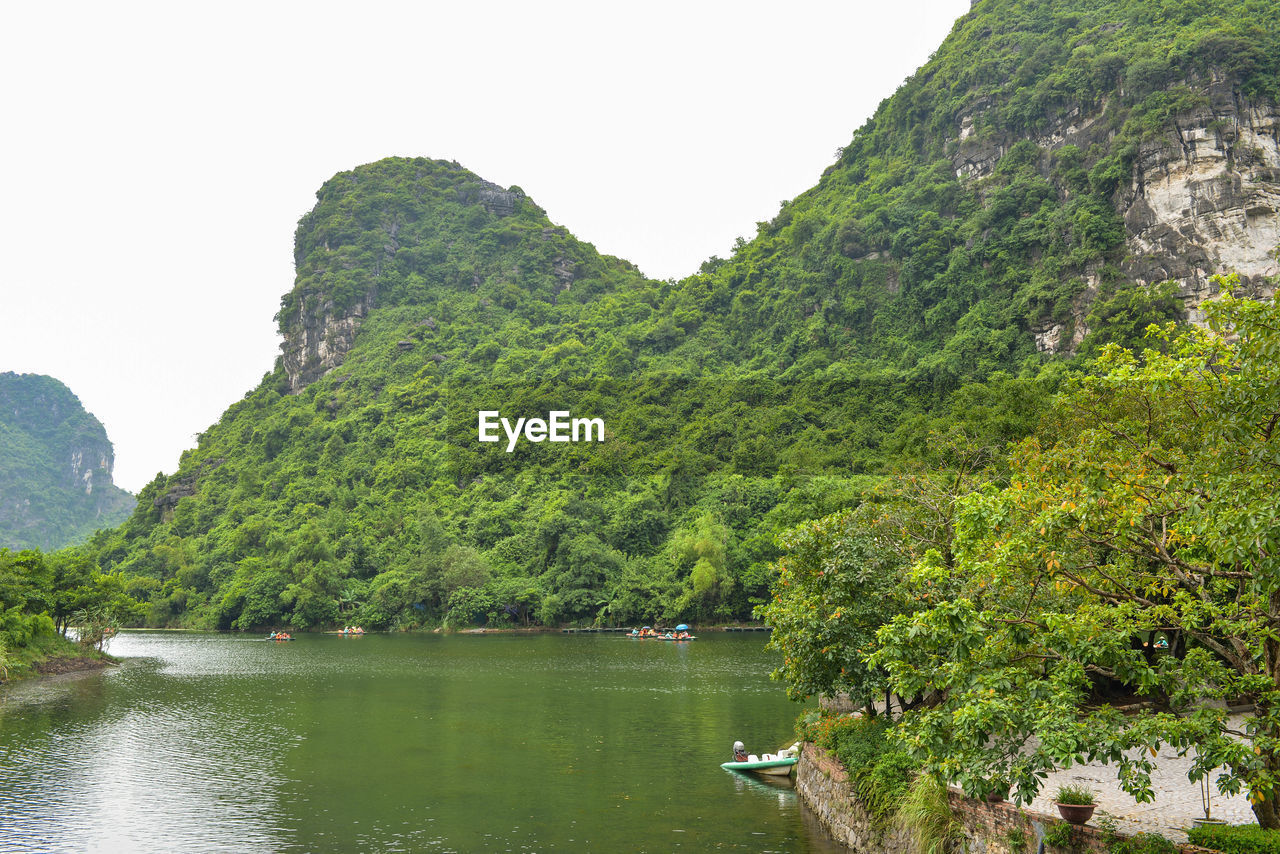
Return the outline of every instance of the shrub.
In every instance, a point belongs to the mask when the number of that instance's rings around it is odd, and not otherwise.
[[[1174,843],[1162,836],[1152,833],[1140,833],[1132,837],[1115,839],[1108,847],[1110,854],[1177,854],[1178,850]]]
[[[893,746],[888,737],[890,726],[887,719],[880,717],[860,717],[836,716],[811,713],[798,721],[798,733],[803,740],[811,742],[835,755],[848,772],[852,787],[874,818],[884,822],[893,816],[906,796],[912,780],[920,765],[903,751]]]
[[[880,820],[886,820],[896,812],[908,794],[912,779],[919,770],[919,764],[903,752],[895,750],[885,750],[865,774],[859,775],[856,781],[856,791],[874,817]]]
[[[1046,829],[1043,836],[1044,844],[1049,848],[1053,849],[1066,850],[1071,846],[1073,827],[1066,822],[1056,822]]]
[[[945,786],[939,780],[927,775],[920,775],[911,784],[898,812],[896,820],[912,839],[916,850],[924,854],[945,854],[950,842],[957,836],[958,826],[950,807]]]
[[[832,744],[830,748],[837,756],[852,776],[860,776],[873,767],[886,748],[885,737],[889,727],[879,719],[859,718],[861,719],[847,719],[853,723],[834,729],[831,734]]]
[[[1188,839],[1193,844],[1229,854],[1280,854],[1280,831],[1262,829],[1258,824],[1235,826],[1208,826],[1194,827],[1188,831]]]

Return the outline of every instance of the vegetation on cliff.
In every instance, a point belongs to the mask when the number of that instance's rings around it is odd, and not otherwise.
[[[83,408],[76,396],[62,383],[49,376],[0,372],[0,547],[53,549],[84,540],[97,529],[114,527],[126,519],[134,507],[134,497],[112,483],[113,450],[102,424]]]
[[[296,233],[297,280],[279,311],[286,353],[273,371],[203,435],[175,475],[148,485],[131,520],[93,541],[102,569],[131,576],[130,593],[149,602],[149,623],[236,627],[357,621],[373,627],[469,622],[703,620],[746,618],[768,598],[779,532],[841,510],[854,515],[821,525],[894,524],[915,488],[946,496],[956,486],[926,473],[969,456],[998,467],[998,449],[1030,432],[1042,403],[1076,365],[1046,364],[1033,332],[1047,322],[1090,331],[1079,346],[1090,353],[1107,340],[1131,347],[1148,323],[1178,319],[1182,307],[1170,290],[1125,281],[1125,228],[1115,203],[1144,140],[1172,129],[1210,80],[1229,79],[1243,96],[1262,99],[1277,93],[1276,4],[1091,2],[1068,12],[1053,4],[986,0],[961,19],[935,56],[860,129],[816,187],[790,202],[750,240],[681,281],[657,281],[571,237],[517,188],[500,189],[451,162],[393,158],[357,168],[327,182]],[[544,417],[552,408],[605,419],[610,436],[602,445],[482,445],[475,441],[478,410]],[[925,544],[871,539],[858,547],[885,566],[911,564]],[[1053,143],[1054,129],[1082,114],[1096,121],[1087,147]]]

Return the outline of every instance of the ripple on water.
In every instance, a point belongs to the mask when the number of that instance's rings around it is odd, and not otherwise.
[[[818,850],[799,819],[794,792],[756,785],[718,769],[725,748],[738,736],[775,746],[788,738],[797,709],[767,677],[773,664],[756,643],[734,640],[695,645],[644,644],[619,638],[369,636],[358,640],[305,634],[292,644],[216,634],[125,632],[113,642],[112,653],[127,660],[123,666],[73,682],[35,685],[0,697],[0,851],[412,851],[649,850]]]

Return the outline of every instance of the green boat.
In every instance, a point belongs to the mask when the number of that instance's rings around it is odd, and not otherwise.
[[[766,753],[765,756],[755,761],[735,762],[733,761],[722,763],[721,767],[728,770],[741,771],[750,771],[768,775],[783,776],[789,775],[793,766],[798,762],[797,757],[778,758]]]
[[[793,766],[797,763],[800,746],[798,742],[791,747],[780,750],[777,754],[749,755],[747,761],[733,761],[722,763],[721,767],[727,770],[740,771],[748,771],[775,776],[786,776],[790,774]],[[734,748],[740,748],[741,743],[737,743]]]

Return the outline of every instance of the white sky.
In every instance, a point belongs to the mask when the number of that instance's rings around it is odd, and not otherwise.
[[[879,103],[928,58],[969,5],[967,0],[902,0],[892,3],[647,2],[626,7],[605,2],[226,2],[6,2],[0,10],[0,182],[0,371],[44,373],[60,378],[105,425],[116,450],[115,482],[135,493],[157,473],[175,471],[181,451],[270,370],[279,348],[273,315],[292,284],[292,232],[322,182],[337,172],[390,155],[453,158],[491,182],[520,185],[556,221],[605,252],[630,259],[652,277],[682,277],[778,212],[779,203],[810,187]]]

